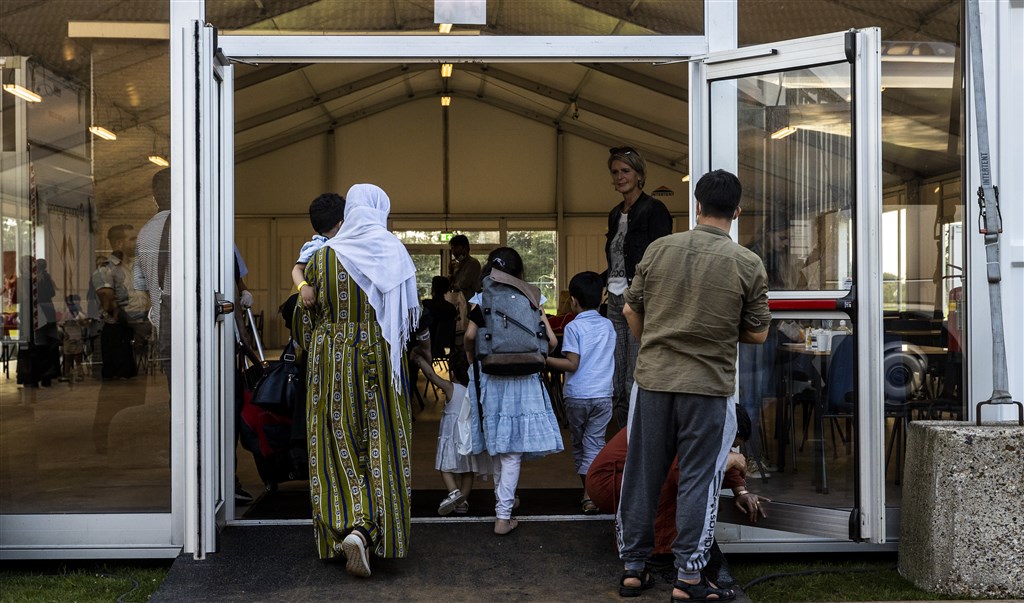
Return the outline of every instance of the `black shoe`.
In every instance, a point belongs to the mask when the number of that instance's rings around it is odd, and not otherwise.
[[[236,486],[235,491],[235,500],[236,504],[248,504],[254,501],[253,496],[239,486]]]

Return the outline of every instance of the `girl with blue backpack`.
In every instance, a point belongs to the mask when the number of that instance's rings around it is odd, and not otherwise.
[[[557,346],[557,340],[542,309],[545,300],[537,288],[523,281],[523,262],[518,252],[508,246],[491,251],[482,273],[482,290],[470,299],[470,320],[465,333],[466,349],[471,365],[469,390],[483,417],[473,439],[474,452],[485,450],[494,457],[493,467],[496,499],[494,533],[504,536],[517,528],[518,522],[511,514],[515,503],[521,461],[563,451],[562,436],[541,373],[548,350]]]

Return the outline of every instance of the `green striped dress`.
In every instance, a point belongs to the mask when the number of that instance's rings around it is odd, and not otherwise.
[[[321,560],[342,556],[342,539],[356,527],[363,527],[372,538],[370,549],[381,558],[405,557],[409,548],[411,473],[411,416],[403,367],[403,387],[397,390],[392,384],[388,344],[381,334],[375,313],[365,294],[349,276],[332,249],[326,245],[315,253],[305,269],[305,279],[316,290],[316,307],[307,310],[299,302],[292,321],[296,341],[307,351],[307,436],[310,470],[310,488],[315,536]]]

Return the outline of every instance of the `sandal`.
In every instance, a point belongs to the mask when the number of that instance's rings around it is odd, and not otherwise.
[[[678,598],[673,595],[671,599],[672,603],[697,602],[712,603],[728,601],[732,601],[736,596],[735,591],[728,589],[712,587],[705,576],[701,574],[700,581],[696,584],[690,584],[677,578],[673,583],[673,588],[684,592],[689,596],[686,598]]]
[[[590,515],[597,514],[599,510],[598,506],[589,498],[583,498],[581,501],[581,506],[583,514]]]
[[[625,570],[620,578],[619,593],[621,597],[636,597],[641,595],[643,590],[646,590],[654,586],[656,579],[651,572],[645,568],[642,570]],[[626,586],[625,581],[631,578],[637,579],[641,582],[639,586]]]

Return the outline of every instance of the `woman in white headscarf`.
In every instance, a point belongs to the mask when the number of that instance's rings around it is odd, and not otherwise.
[[[307,435],[314,531],[321,560],[345,555],[347,572],[364,578],[370,575],[369,552],[381,558],[405,557],[409,549],[411,429],[404,347],[419,318],[414,264],[400,241],[386,229],[390,202],[383,190],[372,184],[355,184],[347,193],[343,224],[339,232],[314,254],[304,271],[305,279],[315,292],[316,305],[308,309],[297,303],[293,322],[297,340],[308,352]]]

